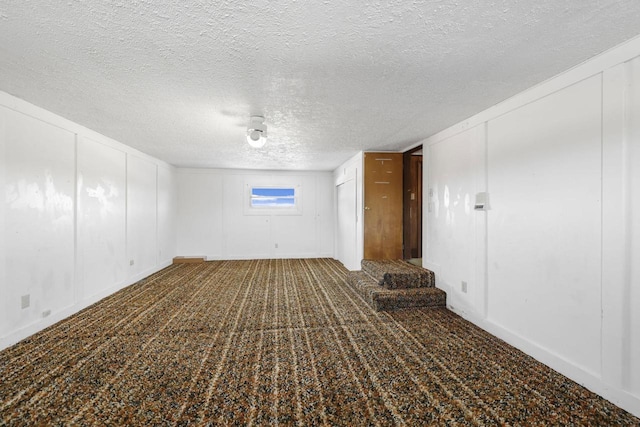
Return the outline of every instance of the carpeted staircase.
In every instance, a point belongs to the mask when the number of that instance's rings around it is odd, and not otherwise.
[[[361,271],[348,272],[347,281],[376,311],[415,307],[441,307],[446,306],[446,293],[440,289],[435,288],[435,276],[433,272],[401,260],[361,260]]]

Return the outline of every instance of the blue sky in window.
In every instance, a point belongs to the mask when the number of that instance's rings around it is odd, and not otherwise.
[[[252,188],[251,197],[251,207],[295,207],[295,188]]]

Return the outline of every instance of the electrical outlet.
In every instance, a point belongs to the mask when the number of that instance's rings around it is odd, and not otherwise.
[[[466,281],[462,281],[461,284],[461,289],[463,293],[467,293],[467,283]]]
[[[275,248],[278,249],[278,243],[275,243]]]
[[[51,310],[49,309],[42,311],[42,316],[43,318],[47,317],[51,314]]]
[[[21,308],[24,309],[29,307],[30,305],[30,294],[26,294],[28,295],[23,295],[21,298]]]
[[[134,259],[130,260],[130,266],[133,266],[134,264],[134,260],[132,260]]]

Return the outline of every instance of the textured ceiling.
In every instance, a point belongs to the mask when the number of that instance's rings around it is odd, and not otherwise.
[[[531,0],[331,1],[189,1],[115,0],[111,1],[3,0],[0,4],[0,89],[175,165],[194,167],[331,170],[359,150],[403,150],[412,144],[540,82],[640,33],[640,2],[636,0]],[[244,138],[251,114],[265,115],[270,139],[263,149],[251,149]]]

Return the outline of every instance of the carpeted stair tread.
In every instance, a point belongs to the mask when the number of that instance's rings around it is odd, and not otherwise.
[[[361,261],[362,270],[370,275],[379,285],[389,289],[399,289],[429,287],[435,287],[435,276],[432,271],[416,266],[402,260],[365,260]]]
[[[446,306],[446,293],[440,289],[433,287],[418,287],[398,289],[388,289],[378,285],[374,279],[367,273],[363,271],[348,272],[347,281],[376,311],[391,310],[403,308],[422,307],[442,307]]]

